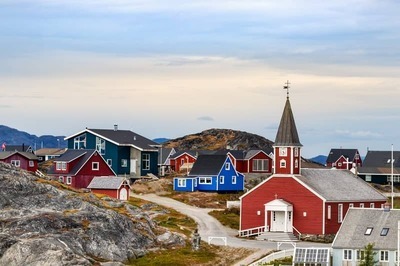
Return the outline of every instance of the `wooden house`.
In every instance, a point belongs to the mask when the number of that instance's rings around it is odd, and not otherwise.
[[[272,173],[273,161],[273,154],[272,150],[267,149],[269,150],[263,149],[265,150],[250,150],[246,152],[245,160],[246,164],[246,168],[244,172],[249,173],[268,173],[268,174]]]
[[[188,177],[180,177],[174,178],[174,191],[195,191],[222,192],[232,192],[243,191],[244,187],[244,175],[236,171],[230,157],[225,155],[199,155]]]
[[[352,208],[348,211],[338,232],[332,244],[332,255],[333,265],[340,265],[357,266],[365,256],[365,246],[368,244],[373,244],[374,259],[377,263],[376,265],[397,265],[398,237],[398,223],[400,220],[400,210],[392,209],[388,208],[378,209]]]
[[[391,184],[392,171],[393,175],[394,184],[398,185],[400,182],[400,151],[393,151],[393,159],[391,151],[368,151],[366,156],[364,160],[363,166],[357,169],[358,175],[367,182],[378,184]]]
[[[4,142],[2,151],[15,151],[22,152],[35,153],[30,145],[21,144],[23,145],[6,145]]]
[[[91,149],[68,150],[64,154],[54,160],[54,162],[48,173],[50,175],[61,182],[76,188],[87,188],[94,177],[99,176],[116,176],[115,172],[111,168],[97,150]]]
[[[67,149],[51,148],[43,148],[38,150],[37,150],[34,152],[37,157],[38,157],[39,162],[48,161],[46,160],[54,159],[62,155],[66,150]]]
[[[2,151],[4,152],[0,152],[0,161],[11,164],[22,169],[32,172],[36,172],[38,168],[38,159],[34,154],[30,152],[12,151]]]
[[[158,154],[159,152],[158,160],[159,176],[165,176],[165,174],[171,172],[171,158],[176,152],[177,151],[173,148],[167,148],[159,147],[159,149]]]
[[[125,201],[129,200],[130,194],[130,188],[129,181],[123,177],[107,176],[102,176],[100,177],[94,177],[90,183],[87,188],[91,190],[91,192],[98,194],[102,194],[107,195],[110,197]]]
[[[327,158],[326,162],[326,166],[330,168],[343,169],[349,170],[353,168],[358,168],[362,166],[362,160],[360,155],[358,149],[345,149],[339,148],[341,149],[331,149]]]
[[[135,178],[149,174],[158,175],[158,150],[159,144],[138,134],[128,130],[120,130],[115,124],[114,129],[86,129],[82,131],[65,138],[67,140],[69,149],[96,149],[105,159],[107,163],[117,175],[126,175],[131,178]]]
[[[189,173],[193,166],[193,165],[197,158],[198,154],[198,152],[189,150],[180,150],[182,151],[177,151],[173,154],[170,157],[170,164],[171,170],[178,173],[181,172]]]
[[[292,233],[296,235],[324,235],[335,234],[338,230],[348,209],[352,207],[381,207],[388,199],[348,170],[326,169],[301,169],[301,151],[302,145],[299,139],[297,129],[288,96],[274,144],[274,174],[240,197],[240,225],[239,236],[259,234],[265,231]]]

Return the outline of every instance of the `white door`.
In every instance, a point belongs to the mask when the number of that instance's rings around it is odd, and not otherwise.
[[[126,200],[124,201],[128,200],[128,192],[126,188],[122,188],[120,191],[120,195],[119,199],[122,200]]]
[[[136,173],[137,161],[137,159],[131,159],[130,172],[132,173]]]
[[[284,231],[285,229],[285,212],[281,211],[272,211],[271,214],[271,230],[269,231]]]

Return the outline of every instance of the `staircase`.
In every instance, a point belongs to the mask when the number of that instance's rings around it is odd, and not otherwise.
[[[257,240],[263,240],[279,242],[292,242],[299,241],[299,240],[293,233],[287,232],[265,232],[256,237]]]

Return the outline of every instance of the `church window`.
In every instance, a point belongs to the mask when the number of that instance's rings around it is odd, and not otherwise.
[[[342,223],[343,219],[343,204],[339,204],[338,207],[338,223]]]
[[[280,162],[280,167],[282,168],[286,168],[286,160],[282,159]]]
[[[286,147],[282,147],[280,148],[279,149],[279,155],[282,156],[287,156],[287,148]]]
[[[295,168],[298,168],[298,159],[296,159],[295,162]]]

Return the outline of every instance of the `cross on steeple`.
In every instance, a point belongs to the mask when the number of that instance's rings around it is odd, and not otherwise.
[[[288,80],[287,81],[284,86],[284,87],[282,88],[287,90],[287,98],[289,98],[289,91],[290,85],[289,87],[290,84]]]

